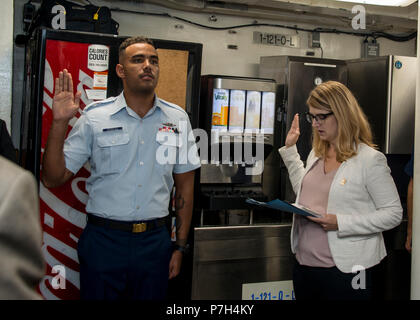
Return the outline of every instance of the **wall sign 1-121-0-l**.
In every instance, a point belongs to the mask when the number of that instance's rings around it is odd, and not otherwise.
[[[268,45],[281,46],[295,48],[299,48],[300,46],[300,40],[299,36],[295,35],[288,35],[269,33],[264,33],[256,31],[254,31],[253,36],[253,42],[259,44],[264,44]]]

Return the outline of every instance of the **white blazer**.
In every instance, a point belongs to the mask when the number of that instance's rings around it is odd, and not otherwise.
[[[400,224],[402,217],[402,209],[398,193],[385,157],[382,153],[362,143],[358,146],[357,155],[343,162],[337,171],[331,185],[328,200],[327,213],[336,214],[338,223],[338,230],[327,232],[329,246],[334,261],[338,269],[345,273],[355,272],[359,265],[366,269],[378,264],[386,255],[386,251],[382,232],[393,228]],[[306,168],[300,158],[296,146],[287,148],[284,146],[278,150],[288,170],[290,180],[298,203],[301,190],[301,184],[304,177],[318,159],[312,150],[307,159]],[[297,225],[293,216],[291,236],[292,253],[296,252],[298,240],[297,233]]]

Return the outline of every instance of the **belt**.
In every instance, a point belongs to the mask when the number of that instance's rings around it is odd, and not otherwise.
[[[147,221],[139,222],[129,222],[113,220],[100,217],[92,215],[93,214],[88,214],[87,222],[97,226],[103,227],[107,227],[112,229],[134,233],[139,233],[155,229],[164,226],[166,223],[166,217],[156,219]]]

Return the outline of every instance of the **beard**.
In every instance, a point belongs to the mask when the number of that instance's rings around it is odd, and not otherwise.
[[[157,80],[156,82],[143,84],[135,84],[128,82],[127,81],[124,87],[125,87],[135,94],[144,95],[149,95],[154,94],[155,89],[157,85]]]
[[[144,95],[148,95],[153,94],[156,86],[141,86],[136,88],[135,92]]]

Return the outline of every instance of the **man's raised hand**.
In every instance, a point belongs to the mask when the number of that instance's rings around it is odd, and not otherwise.
[[[55,91],[54,95],[52,108],[53,114],[53,120],[60,122],[67,122],[74,117],[78,110],[81,96],[81,92],[79,91],[75,94],[73,94],[73,83],[71,75],[65,68],[64,70],[59,72],[59,77],[55,81]]]

